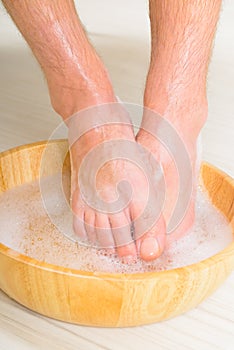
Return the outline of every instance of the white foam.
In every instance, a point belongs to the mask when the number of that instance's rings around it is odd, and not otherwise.
[[[136,263],[129,265],[124,264],[115,256],[110,257],[94,248],[81,246],[65,237],[53,224],[45,211],[41,198],[39,182],[37,181],[14,188],[0,195],[0,242],[12,249],[41,261],[61,266],[88,271],[131,273],[170,269],[187,265],[203,260],[215,254],[223,249],[233,241],[232,230],[225,217],[214,208],[208,199],[208,195],[199,188],[196,205],[196,221],[192,230],[183,238],[174,242],[163,254],[160,258],[148,264],[139,259]],[[51,215],[61,229],[71,231],[71,215],[61,193],[56,190],[59,180],[59,175],[43,178],[43,189],[47,188],[45,200],[49,203]],[[68,174],[65,180],[66,194],[69,194]]]

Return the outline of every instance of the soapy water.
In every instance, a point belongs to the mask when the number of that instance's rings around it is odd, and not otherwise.
[[[52,175],[40,180],[47,189],[46,195],[52,209],[49,217],[46,212],[41,197],[39,181],[36,181],[19,186],[0,194],[0,242],[6,246],[20,253],[50,264],[86,271],[97,272],[126,273],[132,273],[167,270],[196,263],[214,255],[229,245],[233,240],[232,230],[226,219],[211,203],[205,190],[199,186],[196,201],[196,218],[194,226],[187,235],[173,242],[156,261],[146,262],[139,259],[134,264],[124,264],[116,255],[108,256],[104,251],[88,246],[80,245],[62,234],[63,230],[67,230],[67,236],[72,235],[72,214],[62,196],[62,192],[57,192],[56,189],[60,179],[59,175]],[[63,179],[65,196],[69,199],[69,173]],[[52,221],[60,224],[55,227]],[[57,229],[60,225],[61,230]]]

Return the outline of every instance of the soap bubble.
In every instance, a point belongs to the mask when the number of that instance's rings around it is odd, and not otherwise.
[[[60,174],[55,174],[41,179],[43,187],[47,189],[45,200],[49,200],[51,209],[50,218],[47,214],[41,198],[39,180],[19,186],[7,191],[0,195],[0,242],[17,252],[47,263],[74,269],[95,272],[126,273],[133,273],[168,270],[198,262],[214,255],[226,247],[233,241],[232,230],[226,219],[211,203],[206,192],[200,186],[196,202],[196,218],[194,226],[186,236],[174,241],[157,260],[148,263],[139,259],[133,264],[124,264],[115,254],[108,256],[104,250],[98,250],[92,247],[81,245],[69,239],[51,222],[56,221],[68,235],[72,227],[72,215],[66,203],[62,201],[64,194],[55,190],[60,182]],[[69,192],[70,184],[70,173],[64,173],[64,191],[67,196]]]

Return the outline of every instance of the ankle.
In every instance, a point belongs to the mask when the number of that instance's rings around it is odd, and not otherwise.
[[[52,83],[50,90],[51,103],[55,111],[65,120],[75,113],[88,108],[98,105],[106,103],[111,103],[116,102],[116,98],[113,90],[111,84],[107,81],[100,86],[99,87],[95,81],[84,82],[82,79],[76,79],[75,82],[72,78],[68,85],[56,84]]]
[[[164,115],[168,108],[178,109],[180,111],[186,108],[189,109],[200,109],[200,105],[206,112],[207,108],[206,85],[206,74],[203,72],[197,72],[197,75],[193,72],[187,71],[180,67],[179,63],[175,64],[168,62],[167,64],[161,59],[153,59],[151,62],[147,78],[144,99],[144,105],[149,108],[156,109],[159,114]]]
[[[116,102],[116,98],[114,92],[110,79],[106,70],[101,62],[98,58],[95,58],[92,67],[86,72],[78,70],[76,66],[70,66],[65,69],[62,74],[54,72],[48,72],[46,75],[52,105],[55,111],[65,120],[78,111],[100,104]]]
[[[157,86],[153,87],[147,85],[144,97],[144,105],[146,109],[153,111],[169,121],[176,129],[179,134],[181,134],[190,140],[196,140],[207,119],[208,111],[208,106],[206,94],[198,94],[194,93],[190,90],[183,91],[182,89],[176,91],[174,95],[169,91],[160,87],[157,90]],[[143,118],[143,124],[145,117],[147,120],[147,111]],[[152,94],[154,90],[156,94]]]

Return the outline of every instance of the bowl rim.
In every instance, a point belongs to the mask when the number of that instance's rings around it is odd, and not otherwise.
[[[193,270],[196,274],[199,270],[208,269],[220,261],[225,259],[229,255],[234,255],[234,241],[222,250],[214,255],[198,262],[180,267],[168,270],[133,273],[118,273],[91,271],[80,270],[44,262],[23,254],[15,250],[8,247],[0,242],[0,254],[16,261],[45,271],[72,276],[79,278],[85,277],[86,278],[112,280],[140,280],[158,278],[166,275],[168,277],[170,274],[179,273],[185,269]],[[12,154],[12,152],[16,153],[29,148],[32,149],[48,144],[59,143],[65,143],[67,139],[55,139],[57,140],[42,141],[26,144],[9,149],[0,153],[0,162],[2,158]],[[223,171],[211,164],[203,161],[201,165],[210,167],[234,187],[234,179]]]

